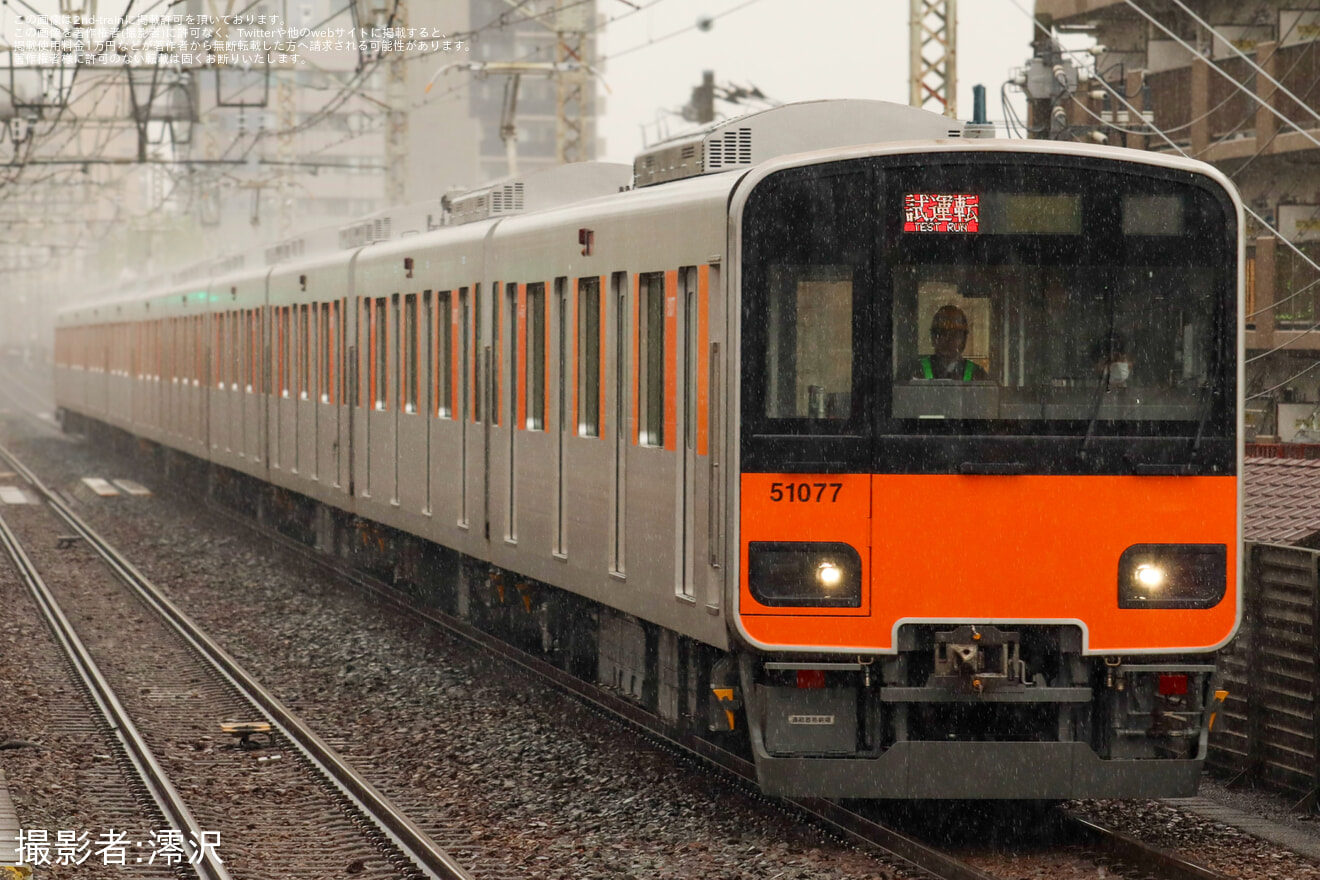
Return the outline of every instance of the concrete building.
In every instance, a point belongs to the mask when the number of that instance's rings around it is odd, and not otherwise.
[[[1093,69],[1138,108],[1153,114],[1150,122],[1191,156],[1218,166],[1236,182],[1247,204],[1310,259],[1320,264],[1320,100],[1320,11],[1263,0],[1183,0],[1209,27],[1203,26],[1174,3],[1139,0],[1138,5],[1195,51],[1189,50],[1122,0],[1036,0],[1037,20],[1049,29],[1091,32],[1100,47]],[[1320,274],[1254,221],[1248,225],[1247,388],[1248,402],[1248,429],[1266,437],[1320,439]],[[1163,137],[1141,134],[1141,125],[1116,99],[1091,97],[1104,90],[1083,80],[1057,109],[1039,105],[1032,108],[1033,123],[1043,132],[1050,124],[1040,113],[1066,115],[1067,137],[1106,137],[1109,143],[1154,150],[1171,150]],[[1257,73],[1230,47],[1236,47],[1305,103],[1302,107]],[[1214,70],[1216,66],[1309,134],[1299,133]]]

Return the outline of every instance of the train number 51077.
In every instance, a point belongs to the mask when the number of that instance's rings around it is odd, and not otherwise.
[[[814,502],[836,502],[843,484],[839,483],[773,482],[770,486],[770,501],[775,502],[803,503]]]

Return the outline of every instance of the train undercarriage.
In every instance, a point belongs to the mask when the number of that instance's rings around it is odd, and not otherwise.
[[[740,674],[750,735],[763,789],[786,797],[808,793],[832,798],[1058,798],[1192,795],[1197,787],[1211,719],[1226,694],[1215,689],[1214,663],[1195,656],[1088,657],[1082,653],[1081,631],[1073,626],[1000,626],[995,625],[903,626],[896,655],[844,661],[834,656],[814,661],[741,657]]]

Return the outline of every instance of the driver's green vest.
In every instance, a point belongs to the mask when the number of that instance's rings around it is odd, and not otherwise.
[[[922,356],[920,359],[920,365],[924,379],[934,379],[931,356]],[[975,365],[971,360],[965,360],[962,381],[971,381],[974,375]]]

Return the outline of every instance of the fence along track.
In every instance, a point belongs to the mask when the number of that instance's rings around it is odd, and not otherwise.
[[[120,579],[169,624],[194,649],[217,667],[218,672],[266,715],[271,724],[367,818],[428,876],[440,880],[474,880],[469,873],[443,850],[438,847],[422,829],[341,758],[335,751],[253,678],[236,661],[168,600],[134,567],[75,514],[60,497],[50,490],[11,452],[0,445],[0,456],[44,497],[51,509],[91,547]],[[11,543],[20,555],[22,550],[0,518],[0,532],[8,549]],[[229,880],[229,875],[217,864],[220,873],[205,875],[208,880]],[[131,724],[120,706],[121,718],[115,720],[128,730]],[[189,816],[182,830],[201,830]],[[70,626],[67,634],[75,639]],[[177,805],[186,812],[181,800]]]
[[[7,523],[0,516],[0,539],[60,646],[64,651],[84,687],[116,736],[141,782],[172,829],[180,832],[190,849],[192,840],[200,842],[202,829],[158,762],[59,606]],[[230,880],[230,876],[216,854],[203,848],[199,861],[193,867],[202,880]]]
[[[1234,644],[1220,656],[1220,672],[1230,696],[1215,722],[1210,741],[1209,763],[1223,772],[1293,794],[1312,805],[1320,788],[1320,552],[1296,547],[1250,543],[1246,544],[1245,611],[1242,628]]]

